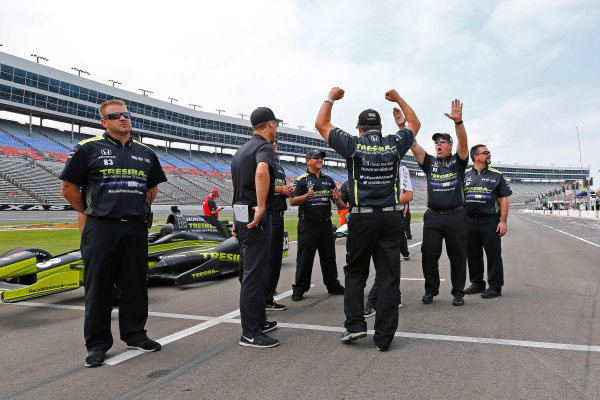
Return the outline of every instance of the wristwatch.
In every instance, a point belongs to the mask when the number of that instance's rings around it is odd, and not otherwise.
[[[507,219],[501,218],[499,220],[500,222],[504,222],[507,223]]]
[[[333,105],[334,104],[334,100],[333,100],[328,97],[328,98],[325,99],[324,102],[329,102]]]

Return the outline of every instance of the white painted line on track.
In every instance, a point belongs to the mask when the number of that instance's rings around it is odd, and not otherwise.
[[[558,229],[553,227],[534,220],[520,215],[521,218],[523,218],[527,220],[551,229],[571,237],[600,248],[600,244],[595,243],[569,233]]]

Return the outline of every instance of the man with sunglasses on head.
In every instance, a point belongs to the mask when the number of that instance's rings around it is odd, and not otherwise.
[[[509,209],[508,198],[512,193],[508,183],[501,172],[489,166],[491,162],[491,153],[484,144],[478,144],[470,149],[470,156],[475,165],[465,173],[465,206],[468,223],[468,267],[471,286],[466,289],[465,293],[470,295],[480,293],[482,298],[492,298],[500,296],[504,282],[503,275],[503,264],[501,254],[501,237],[507,233],[507,221]],[[488,278],[488,289],[483,278],[484,271],[483,250],[485,250],[487,260]]]
[[[117,281],[120,288],[119,319],[120,336],[128,348],[149,352],[160,350],[162,345],[147,336],[145,328],[148,314],[147,276],[148,268],[148,228],[152,222],[151,204],[156,197],[159,183],[167,181],[156,154],[147,146],[131,138],[131,116],[122,100],[110,100],[103,103],[99,109],[102,124],[106,131],[103,135],[80,141],[71,153],[60,176],[62,180],[61,193],[73,207],[84,217],[80,219],[83,229],[81,241],[81,251],[84,264],[85,307],[84,334],[88,354],[85,363],[85,367],[98,367],[104,363],[105,353],[114,345],[111,330],[111,293]]]
[[[385,99],[398,104],[401,109],[395,108],[393,114],[397,124],[406,116],[407,126],[394,134],[383,136],[381,118],[377,111],[368,108],[359,114],[357,126],[359,136],[353,136],[331,124],[331,113],[334,102],[343,98],[344,90],[335,86],[321,105],[315,124],[322,137],[346,160],[350,193],[350,215],[346,258],[347,264],[344,268],[346,289],[344,298],[345,326],[346,330],[341,337],[341,342],[348,343],[367,336],[367,327],[364,316],[364,290],[372,258],[376,272],[377,288],[377,312],[375,318],[375,333],[373,339],[378,351],[386,351],[390,348],[398,323],[398,307],[400,303],[400,236],[403,232],[403,220],[400,196],[401,192],[399,166],[401,159],[409,149],[420,127],[420,123],[415,113],[394,89],[385,93]]]
[[[464,206],[464,178],[469,152],[466,132],[462,118],[462,103],[456,98],[451,105],[451,113],[443,114],[454,121],[456,135],[458,140],[456,153],[452,155],[453,143],[452,136],[447,133],[436,133],[431,137],[435,144],[436,156],[429,155],[416,141],[411,149],[417,162],[425,174],[427,181],[427,209],[423,218],[422,268],[425,280],[425,293],[422,298],[422,303],[430,304],[439,293],[440,282],[439,273],[439,261],[442,251],[442,241],[446,242],[446,249],[450,263],[453,302],[454,306],[464,306],[464,289],[466,278],[467,238],[467,224]]]
[[[272,144],[275,140],[280,120],[276,119],[272,110],[266,107],[260,107],[251,112],[250,119],[254,135],[239,148],[232,159],[231,166],[233,188],[234,234],[238,239],[243,257],[243,264],[241,274],[240,305],[240,313],[242,329],[239,345],[247,347],[268,348],[278,346],[280,341],[265,334],[277,328],[277,322],[266,321],[266,300],[269,282],[270,224],[269,220],[275,181],[274,168],[275,155]]]
[[[335,240],[331,218],[331,201],[337,202],[340,198],[340,192],[332,178],[321,171],[326,153],[318,150],[311,150],[306,154],[307,166],[307,172],[299,176],[295,183],[295,189],[290,201],[290,205],[299,207],[298,212],[299,220],[297,229],[298,235],[297,261],[295,282],[293,286],[292,301],[298,301],[302,300],[304,293],[310,289],[310,285],[315,253],[318,250],[324,283],[329,294],[338,295],[344,295],[344,288],[339,282],[337,269],[335,249]]]

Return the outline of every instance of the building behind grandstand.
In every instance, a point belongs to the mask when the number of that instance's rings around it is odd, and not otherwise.
[[[70,152],[77,143],[91,134],[98,134],[101,128],[98,106],[108,99],[116,98],[124,100],[132,115],[132,135],[138,140],[153,146],[169,179],[167,183],[160,185],[156,204],[200,204],[212,188],[218,189],[225,204],[229,204],[231,199],[231,179],[230,164],[233,154],[253,133],[248,119],[210,113],[181,106],[117,88],[4,53],[0,52],[0,169],[0,203],[26,203],[63,204],[58,176]],[[512,204],[525,202],[572,182],[583,184],[590,174],[590,170],[574,167],[493,164],[510,182],[514,194],[510,199]],[[305,155],[308,150],[319,149],[328,154],[324,171],[333,177],[339,185],[347,178],[344,161],[317,133],[283,126],[278,129],[278,149],[290,183],[305,171]],[[423,174],[411,155],[406,155],[403,161],[409,169],[413,182],[416,206],[423,206],[426,201],[425,183]]]

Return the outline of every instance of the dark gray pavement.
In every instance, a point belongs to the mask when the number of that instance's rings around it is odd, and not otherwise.
[[[509,231],[503,242],[506,281],[502,297],[489,300],[467,295],[465,307],[452,307],[451,302],[448,261],[444,254],[439,266],[443,280],[440,293],[431,305],[420,304],[423,288],[419,245],[411,248],[412,261],[402,263],[402,278],[401,289],[404,308],[400,309],[398,333],[389,352],[377,352],[370,336],[348,345],[338,341],[344,320],[342,296],[327,295],[316,259],[313,276],[314,286],[301,302],[292,302],[288,296],[280,300],[289,310],[267,314],[282,325],[272,333],[283,344],[272,349],[243,348],[237,344],[240,334],[239,317],[228,315],[238,309],[239,282],[233,278],[182,287],[162,286],[149,288],[151,315],[146,328],[155,340],[178,335],[158,353],[143,354],[124,360],[125,344],[119,341],[116,314],[112,321],[115,344],[108,354],[114,364],[94,369],[84,368],[83,289],[13,305],[0,303],[1,372],[0,399],[94,399],[98,398],[175,399],[388,399],[392,398],[431,399],[597,399],[600,387],[600,222],[575,219],[512,213],[509,220]],[[292,287],[296,246],[292,242],[290,257],[284,261],[278,292],[284,295]],[[338,270],[343,274],[345,240],[337,242]],[[421,224],[413,225],[413,246],[421,241]],[[185,336],[185,330],[194,327],[195,333]],[[373,327],[373,318],[368,319],[369,328]]]

